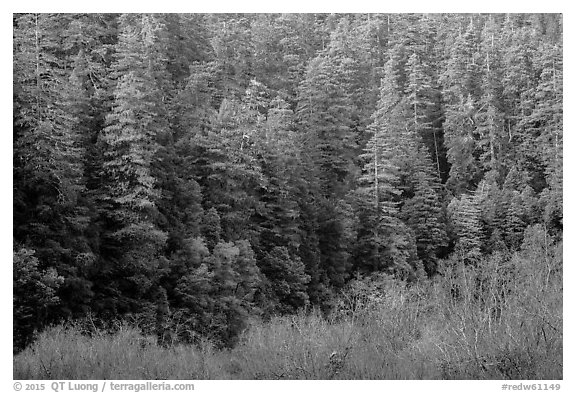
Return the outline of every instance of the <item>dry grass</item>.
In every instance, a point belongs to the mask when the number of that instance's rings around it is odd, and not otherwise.
[[[74,326],[67,327],[59,326],[44,331],[32,346],[14,358],[14,379],[144,379],[148,380],[165,379],[212,379],[224,376],[220,360],[223,354],[216,354],[209,343],[205,343],[198,348],[179,346],[167,349],[159,346],[151,339],[143,336],[133,328],[123,327],[116,333],[90,337],[81,334],[80,329]]]
[[[385,289],[377,294],[363,292],[352,302],[346,302],[327,319],[315,312],[275,318],[268,322],[256,322],[243,334],[238,345],[232,350],[216,351],[207,341],[195,346],[160,347],[131,328],[124,327],[114,334],[102,334],[91,337],[83,336],[77,327],[54,327],[40,334],[36,342],[14,358],[14,379],[550,379],[562,379],[562,245],[549,250],[527,250],[505,259],[496,255],[485,261],[482,269],[463,268],[455,261],[447,267],[444,276],[431,282],[409,287],[390,279],[379,282]]]

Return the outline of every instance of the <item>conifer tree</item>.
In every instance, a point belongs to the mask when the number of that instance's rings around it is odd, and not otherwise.
[[[296,113],[297,123],[304,140],[302,154],[311,165],[312,171],[307,174],[311,182],[317,182],[318,213],[320,261],[324,271],[329,271],[329,279],[337,285],[342,285],[347,274],[348,256],[344,245],[339,242],[345,238],[344,227],[339,224],[337,212],[334,207],[336,201],[343,198],[351,187],[355,168],[354,158],[357,147],[353,126],[354,105],[345,88],[347,60],[327,54],[318,56],[310,62],[306,76],[299,89],[298,102]]]
[[[154,46],[158,35],[163,27],[151,15],[122,15],[119,20],[120,33],[113,71],[117,80],[112,111],[107,118],[107,125],[102,134],[102,143],[105,150],[103,168],[106,181],[106,192],[102,198],[106,207],[105,217],[110,224],[108,252],[118,253],[117,278],[126,280],[125,295],[139,299],[143,298],[156,280],[161,259],[160,252],[164,246],[167,238],[165,233],[157,229],[154,221],[157,213],[156,203],[160,196],[152,170],[152,163],[159,147],[157,138],[168,132],[162,104],[162,93],[158,81],[163,75],[164,66]]]
[[[523,238],[524,229],[527,227],[523,220],[523,205],[521,196],[518,191],[512,191],[509,197],[509,203],[505,218],[505,239],[510,249],[515,250],[519,248]]]
[[[347,188],[353,168],[353,160],[354,136],[351,129],[353,108],[341,81],[342,76],[339,72],[337,61],[329,57],[318,57],[310,62],[306,78],[301,84],[299,92],[297,114],[300,129],[307,133],[308,139],[306,154],[310,155],[317,168],[322,193],[326,196],[342,196]]]
[[[445,72],[442,77],[444,88],[443,92],[446,110],[444,126],[448,160],[451,166],[450,173],[447,186],[457,194],[475,189],[480,180],[482,174],[478,159],[479,154],[476,142],[476,125],[474,116],[478,108],[478,101],[480,92],[478,68],[476,57],[476,36],[473,22],[471,18],[469,25],[465,33],[456,37]]]
[[[484,27],[480,44],[484,75],[482,82],[482,96],[479,102],[480,109],[473,117],[477,125],[477,132],[479,136],[479,144],[482,150],[479,159],[485,171],[492,170],[498,170],[502,160],[501,156],[506,153],[508,141],[506,137],[505,126],[505,119],[503,97],[501,57],[498,36],[498,28],[493,18],[489,18]]]
[[[211,40],[211,45],[213,49],[217,70],[216,87],[217,85],[218,105],[225,99],[232,100],[241,98],[248,85],[250,80],[254,78],[253,63],[253,43],[251,39],[250,20],[249,16],[239,15],[223,15],[221,16],[213,16],[210,25],[212,29]]]
[[[410,232],[401,230],[403,226],[399,218],[398,204],[402,193],[400,180],[402,166],[406,163],[409,151],[417,145],[404,123],[407,118],[407,106],[402,98],[401,65],[402,46],[397,46],[391,52],[391,56],[385,67],[385,76],[382,80],[379,102],[370,129],[373,134],[366,147],[364,172],[360,179],[360,185],[356,192],[357,198],[357,208],[366,213],[359,213],[359,220],[362,224],[358,231],[358,254],[370,270],[393,269],[400,266],[406,266],[408,261],[402,259],[416,253],[400,251],[413,242],[406,239]]]
[[[428,150],[422,147],[414,155],[414,171],[411,175],[413,187],[413,196],[405,201],[401,209],[403,221],[413,230],[416,244],[418,257],[422,262],[426,272],[430,276],[436,273],[438,258],[447,246],[447,237],[444,211],[442,207],[440,189],[440,182],[433,168],[433,164],[427,156]]]
[[[454,198],[450,203],[448,207],[449,216],[451,223],[457,231],[457,238],[455,251],[462,256],[465,263],[475,265],[477,264],[481,255],[482,230],[480,222],[480,214],[477,199],[474,195],[464,194],[459,198]]]

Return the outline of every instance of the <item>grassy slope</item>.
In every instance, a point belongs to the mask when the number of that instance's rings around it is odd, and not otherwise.
[[[127,326],[111,336],[103,333],[91,337],[83,336],[76,327],[54,327],[40,334],[36,342],[14,358],[14,379],[344,379],[562,379],[562,249],[560,244],[553,250],[529,250],[515,255],[505,265],[497,257],[485,261],[482,276],[472,269],[455,269],[434,281],[408,288],[391,279],[384,283],[386,290],[378,294],[360,293],[353,303],[346,303],[330,318],[326,319],[315,313],[276,318],[266,323],[254,323],[244,334],[239,344],[232,350],[215,350],[207,341],[197,346],[178,345],[171,348],[162,348]],[[501,279],[506,271],[511,278],[503,284]],[[460,298],[453,297],[455,287],[459,288]],[[500,290],[504,284],[506,288],[505,298]]]

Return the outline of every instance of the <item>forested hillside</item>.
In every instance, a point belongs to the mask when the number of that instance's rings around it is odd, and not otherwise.
[[[53,323],[90,316],[100,321],[124,319],[159,337],[159,343],[196,342],[205,337],[220,346],[232,347],[250,320],[266,320],[316,308],[327,315],[360,278],[382,273],[408,286],[444,276],[456,265],[472,269],[479,276],[507,260],[541,234],[547,249],[562,239],[563,46],[561,14],[482,15],[348,14],[18,14],[13,18],[13,140],[14,348],[19,351],[32,341],[34,331]]]

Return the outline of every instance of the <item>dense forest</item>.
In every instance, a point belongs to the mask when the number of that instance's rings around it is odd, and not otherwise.
[[[121,14],[18,14],[13,16],[13,147],[14,349],[21,350],[46,326],[89,316],[97,321],[126,320],[157,336],[160,343],[192,343],[206,337],[221,347],[233,347],[248,322],[313,310],[327,315],[355,281],[382,273],[408,286],[445,276],[454,264],[482,272],[489,256],[497,252],[502,262],[521,249],[526,237],[543,232],[548,245],[562,241],[563,39],[561,14]]]

